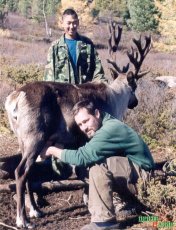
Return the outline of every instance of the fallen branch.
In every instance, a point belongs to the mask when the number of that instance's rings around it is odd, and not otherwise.
[[[8,228],[16,230],[19,230],[15,227],[11,226],[4,223],[0,222],[0,226],[1,225]]]
[[[73,210],[82,208],[87,207],[83,204],[75,204],[77,205],[73,205],[73,206],[60,209],[60,211],[64,212],[68,212],[73,211]]]
[[[69,219],[74,220],[84,219],[88,217],[86,216],[82,216],[80,217],[69,217]],[[86,214],[87,214],[87,213],[86,212]]]
[[[71,194],[67,200],[63,199],[58,199],[58,201],[63,201],[68,203],[70,207],[71,205],[70,201],[73,199],[73,195]]]
[[[32,191],[35,192],[54,192],[58,191],[65,190],[77,189],[82,188],[86,186],[86,183],[82,181],[78,180],[64,180],[60,181],[47,182],[39,183],[41,182],[32,183]],[[16,192],[16,186],[15,181],[12,182],[4,184],[0,184],[0,192]]]

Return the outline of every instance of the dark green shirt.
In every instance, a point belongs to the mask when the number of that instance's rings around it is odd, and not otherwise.
[[[79,166],[83,166],[87,167],[93,163],[99,162],[103,162],[107,157],[122,155],[120,156],[128,157],[131,161],[135,163],[145,170],[151,170],[154,166],[154,161],[150,152],[146,144],[136,132],[131,128],[122,122],[114,118],[110,114],[105,113],[102,123],[102,127],[98,130],[96,132],[92,139],[83,146],[78,149],[79,150],[74,150],[64,149],[61,155],[61,159],[63,162]]]

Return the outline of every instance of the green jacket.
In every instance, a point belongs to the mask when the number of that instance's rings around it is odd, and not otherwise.
[[[63,82],[75,84],[79,84],[94,80],[106,81],[104,77],[104,71],[97,53],[93,44],[91,40],[86,37],[82,36],[78,34],[76,51],[77,61],[77,69],[75,75],[74,73],[68,52],[68,48],[64,40],[64,35],[58,40],[53,43],[49,50],[47,60],[47,64],[45,68],[44,80],[47,81]]]
[[[93,163],[99,162],[103,162],[107,158],[113,156],[118,156],[118,155],[126,157],[138,165],[142,168],[146,170],[151,170],[154,166],[154,161],[149,150],[147,146],[134,130],[122,122],[114,118],[110,114],[105,113],[102,123],[102,127],[98,130],[96,132],[92,139],[83,146],[78,149],[79,150],[74,150],[64,149],[61,155],[61,159],[63,162],[79,166],[83,166],[87,167]]]

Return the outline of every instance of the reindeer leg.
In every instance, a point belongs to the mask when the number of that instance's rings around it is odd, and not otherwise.
[[[37,206],[35,201],[33,193],[31,189],[31,182],[28,180],[26,184],[27,191],[29,196],[30,206],[30,210],[29,215],[32,219],[32,217],[37,217],[35,218],[41,217],[43,216],[43,212],[40,211]]]
[[[31,228],[33,227],[29,222],[27,219],[25,207],[25,186],[27,183],[27,188],[29,192],[29,196],[30,202],[32,206],[35,210],[36,204],[31,190],[29,184],[28,180],[30,175],[30,172],[35,161],[37,157],[37,152],[41,153],[40,152],[42,147],[43,142],[37,142],[37,140],[35,145],[35,141],[30,137],[29,136],[29,140],[24,147],[24,150],[22,159],[19,165],[15,171],[16,182],[17,196],[17,216],[16,223],[18,227],[22,227]]]
[[[25,207],[25,187],[26,177],[27,175],[25,167],[27,159],[26,160],[26,156],[24,159],[23,157],[20,163],[15,171],[16,184],[17,202],[17,212],[16,223],[17,227],[30,227],[29,221],[27,219]]]

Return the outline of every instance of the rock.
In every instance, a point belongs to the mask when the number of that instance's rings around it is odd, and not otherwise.
[[[176,76],[159,76],[158,78],[157,76],[155,80],[159,82],[160,83],[166,84],[164,85],[170,88],[176,87]]]

